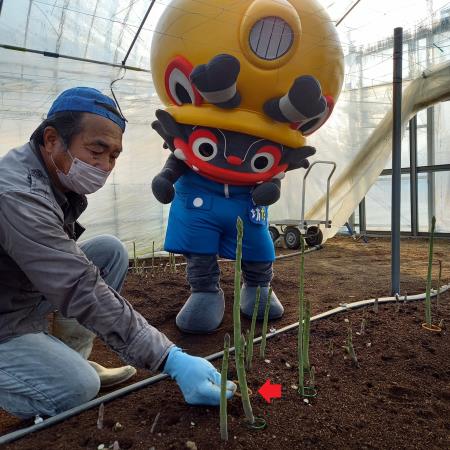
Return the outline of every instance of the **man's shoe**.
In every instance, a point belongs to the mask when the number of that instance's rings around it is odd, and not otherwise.
[[[129,365],[123,366],[121,367],[108,369],[93,361],[88,361],[97,373],[100,379],[101,384],[101,388],[108,388],[123,383],[127,381],[136,374],[136,369]]]
[[[247,318],[252,318],[254,307],[256,300],[256,296],[257,286],[248,286],[244,284],[241,289],[241,311]],[[270,298],[269,319],[271,320],[281,318],[284,312],[284,309],[281,303],[278,299],[274,291],[272,291],[271,300]],[[257,320],[263,320],[265,307],[267,300],[269,291],[269,287],[261,287],[260,292],[260,298],[257,316]]]
[[[179,329],[184,332],[198,334],[206,334],[214,332],[219,326],[223,319],[225,306],[224,295],[222,289],[218,292],[196,292],[192,293],[176,317],[176,324]]]

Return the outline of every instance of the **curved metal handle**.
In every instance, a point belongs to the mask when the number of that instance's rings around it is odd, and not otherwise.
[[[323,164],[332,165],[333,167],[327,179],[326,208],[326,228],[329,224],[329,202],[330,180],[336,169],[337,164],[333,161],[325,161],[319,160],[313,162],[309,167],[306,172],[303,178],[302,195],[302,205],[301,220],[302,224],[304,223],[305,205],[305,193],[306,179],[310,172],[313,166],[317,164]]]

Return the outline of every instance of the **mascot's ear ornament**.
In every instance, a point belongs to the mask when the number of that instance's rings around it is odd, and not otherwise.
[[[174,104],[179,106],[190,103],[199,106],[202,102],[202,98],[196,88],[191,82],[189,78],[193,68],[192,64],[185,58],[181,56],[176,56],[169,64],[165,72],[164,79],[166,92],[173,103]]]

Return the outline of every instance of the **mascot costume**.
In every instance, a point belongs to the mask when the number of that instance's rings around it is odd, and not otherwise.
[[[168,251],[185,255],[187,262],[187,277],[192,293],[176,318],[177,327],[186,332],[205,333],[214,331],[221,323],[224,313],[224,295],[219,283],[220,274],[217,256],[235,260],[236,242],[236,220],[239,215],[244,223],[242,266],[244,283],[241,290],[241,312],[251,318],[255,302],[257,285],[262,288],[258,319],[262,318],[273,274],[274,248],[268,230],[267,206],[276,202],[280,196],[280,185],[286,171],[309,166],[307,158],[315,153],[315,149],[305,145],[304,137],[318,129],[329,117],[341,88],[343,76],[343,58],[335,27],[317,0],[210,0],[206,1],[174,0],[168,5],[159,21],[153,37],[151,59],[152,76],[156,91],[167,109],[155,111],[157,119],[152,125],[171,152],[162,170],[152,181],[152,191],[159,202],[171,204],[164,248]],[[280,318],[285,310],[273,291],[270,301],[269,319]]]

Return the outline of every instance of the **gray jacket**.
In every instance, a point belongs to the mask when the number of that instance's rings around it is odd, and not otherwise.
[[[12,150],[0,159],[0,342],[18,335],[47,331],[47,317],[49,312],[57,309],[66,317],[76,318],[82,325],[96,334],[125,361],[138,367],[154,370],[162,363],[172,345],[169,339],[152,326],[122,297],[107,285],[100,276],[98,268],[91,263],[74,241],[82,228],[75,222],[87,205],[86,197],[73,193],[64,194],[53,187],[39,149],[35,149],[31,142],[23,146]]]

